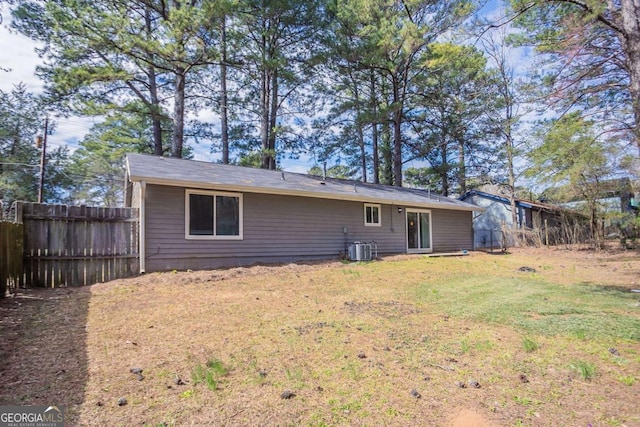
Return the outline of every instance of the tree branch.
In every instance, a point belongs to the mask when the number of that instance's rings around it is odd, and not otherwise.
[[[550,3],[566,3],[575,5],[582,9],[586,12],[590,13],[595,14],[595,11],[590,6],[583,2],[578,0],[545,0],[545,2]],[[624,30],[614,22],[608,19],[599,12],[596,16],[596,20],[609,27],[616,32],[622,35],[626,35],[625,34]]]
[[[544,3],[557,3],[572,4],[580,8],[585,12],[595,14],[597,21],[612,29],[614,31],[624,36],[625,34],[624,30],[617,24],[600,13],[596,14],[593,8],[581,1],[577,0],[543,0]],[[537,6],[537,2],[533,1],[520,9],[514,12],[513,16],[502,22],[491,24],[484,29],[476,39],[480,39],[489,29],[499,28],[509,24],[531,9]]]

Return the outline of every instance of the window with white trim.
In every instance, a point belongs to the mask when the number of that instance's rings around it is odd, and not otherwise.
[[[381,204],[364,204],[364,226],[381,226]]]
[[[242,240],[243,236],[243,205],[242,194],[192,190],[186,190],[185,195],[185,239],[192,239]]]

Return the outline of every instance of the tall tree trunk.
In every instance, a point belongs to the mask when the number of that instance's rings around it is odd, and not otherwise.
[[[629,71],[630,85],[630,92],[633,105],[634,119],[635,123],[634,132],[638,148],[640,151],[640,0],[620,0],[622,26],[625,34],[621,38],[622,45],[626,54],[627,66]]]
[[[162,119],[159,101],[155,69],[153,66],[148,66],[147,73],[149,81],[149,87],[151,106],[151,114],[153,137],[153,151],[154,155],[163,156],[162,123],[161,119]]]
[[[503,130],[505,137],[505,149],[507,164],[509,201],[511,212],[511,229],[515,231],[519,228],[517,207],[516,200],[516,184],[515,186],[516,177],[514,167],[515,147],[513,137],[514,109],[514,99],[511,95],[511,82],[508,78],[508,73],[503,62],[499,63],[502,75],[502,88],[505,107],[504,126]]]
[[[441,145],[440,149],[441,159],[441,168],[442,168],[440,173],[442,182],[442,192],[445,197],[449,195],[449,186],[448,171],[449,167],[448,160],[448,148],[445,140]]]
[[[499,43],[490,38],[490,43],[487,50],[489,55],[493,60],[499,76],[498,85],[498,94],[504,107],[499,118],[500,130],[504,138],[504,144],[502,150],[506,157],[507,179],[509,202],[511,213],[511,224],[510,228],[515,231],[518,227],[518,215],[516,203],[516,188],[515,186],[516,176],[514,168],[515,148],[515,143],[513,137],[514,127],[517,123],[518,119],[517,115],[518,103],[516,96],[513,71],[508,62],[505,47],[505,39],[506,34],[502,33]]]
[[[464,139],[459,137],[458,142],[458,182],[460,196],[466,192],[466,163],[465,152]]]
[[[221,63],[220,68],[221,82],[221,103],[220,107],[221,113],[221,131],[222,153],[222,164],[229,164],[229,145],[228,122],[228,102],[227,79],[227,51],[226,28],[226,15],[223,15],[221,22]]]
[[[372,123],[372,145],[373,167],[373,181],[376,185],[380,183],[380,162],[378,148],[377,106],[376,88],[374,71],[372,69],[370,77],[370,103],[371,113],[373,118]]]
[[[352,74],[349,72],[354,92],[355,111],[356,115],[355,119],[355,123],[358,145],[360,152],[360,159],[362,171],[362,181],[367,182],[367,168],[366,151],[364,135],[363,131],[361,105],[360,95],[358,83]]]
[[[261,154],[261,167],[264,169],[270,169],[271,161],[269,153],[270,147],[269,141],[270,135],[270,119],[269,115],[270,111],[271,87],[270,89],[271,79],[270,69],[267,65],[267,41],[266,34],[267,28],[263,24],[263,33],[261,39],[261,51],[262,53],[261,72],[260,76],[261,80],[260,105],[260,135],[262,151]]]
[[[508,175],[508,184],[510,207],[511,211],[512,229],[518,229],[518,218],[516,204],[515,178],[514,165],[514,147],[509,125],[506,141],[507,167]]]
[[[185,101],[185,90],[186,70],[182,67],[176,67],[175,71],[175,89],[174,112],[173,122],[174,124],[171,153],[171,157],[182,158],[184,134],[184,123]]]
[[[365,143],[363,130],[362,125],[359,121],[356,125],[356,129],[358,138],[358,142],[360,151],[361,162],[362,174],[362,181],[367,183],[367,165]]]
[[[164,151],[163,148],[161,114],[160,102],[158,96],[157,78],[155,68],[153,65],[148,65],[146,72],[149,85],[150,102],[153,139],[153,155],[162,156]],[[145,7],[145,30],[149,39],[151,39],[153,30],[152,25],[151,11],[149,7]],[[153,64],[153,59],[152,54],[148,53],[149,64]]]
[[[515,231],[518,227],[518,216],[516,204],[516,196],[514,162],[514,154],[515,148],[512,133],[512,127],[513,113],[512,98],[507,94],[505,104],[506,104],[505,115],[505,125],[504,129],[505,137],[505,149],[507,161],[508,184],[509,198],[511,213],[511,228]],[[507,91],[509,90],[506,86],[503,90]]]
[[[261,167],[265,169],[269,169],[269,164],[270,164],[268,155],[269,145],[269,82],[267,70],[266,69],[261,71],[261,82],[260,105],[261,118],[260,125],[260,135],[262,151],[261,157],[262,157]]]
[[[269,161],[268,168],[274,171],[277,167],[276,160],[276,148],[277,126],[278,98],[278,75],[277,70],[273,70],[272,74],[271,93],[271,100],[270,107],[268,149]]]
[[[393,158],[391,136],[391,130],[389,121],[384,121],[382,125],[382,145],[381,150],[383,167],[382,174],[382,183],[389,185],[393,185],[394,181],[393,170]]]
[[[594,203],[589,203],[590,207],[589,206],[590,216],[590,233],[594,243],[595,249],[600,249],[599,235],[598,230],[598,219],[597,212],[598,210]]]
[[[393,185],[397,187],[402,187],[402,135],[401,131],[402,119],[403,114],[400,93],[400,83],[394,78],[393,85],[393,101],[394,105],[393,120],[393,177],[394,175]]]

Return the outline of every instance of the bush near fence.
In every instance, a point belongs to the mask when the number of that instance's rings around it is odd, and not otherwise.
[[[588,226],[576,224],[568,226],[553,227],[526,229],[512,229],[505,226],[502,231],[509,240],[516,242],[515,246],[527,247],[558,246],[564,246],[569,247],[586,244],[598,247],[598,242],[593,239],[592,234]]]

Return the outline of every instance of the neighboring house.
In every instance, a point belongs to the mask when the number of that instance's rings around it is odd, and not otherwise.
[[[610,214],[613,213],[627,213],[638,214],[638,201],[635,195],[629,178],[622,178],[600,181],[596,187],[598,192],[596,199],[600,213]],[[564,187],[559,189],[550,189],[544,192],[550,197],[556,197],[558,192],[564,193],[566,198],[568,194],[569,201],[561,205],[571,209],[577,209],[584,208],[586,204],[585,198],[576,191]]]
[[[140,272],[180,269],[202,269],[273,262],[285,262],[339,257],[353,241],[376,241],[379,254],[444,252],[473,249],[472,212],[482,209],[472,205],[419,190],[275,171],[137,154],[129,154],[126,162],[127,176],[126,205],[140,208]]]
[[[474,248],[500,247],[502,243],[502,229],[503,225],[508,228],[512,228],[512,221],[511,206],[509,198],[482,191],[472,190],[461,196],[460,200],[482,208],[485,211],[476,213],[473,218],[474,238]],[[559,207],[524,199],[516,198],[517,228],[524,229],[540,229],[545,226],[554,227],[560,225],[563,210]],[[507,245],[511,246],[515,243],[508,240]]]

